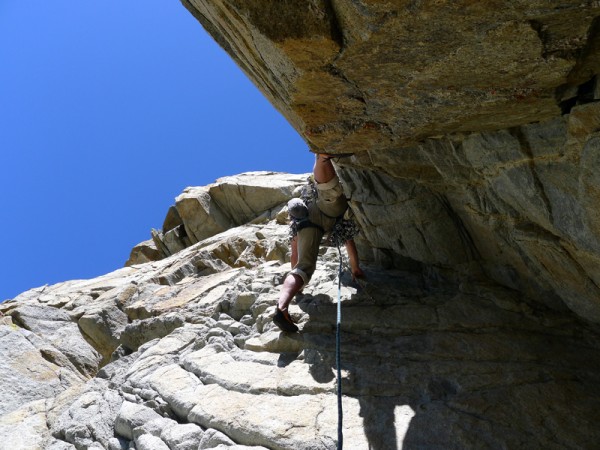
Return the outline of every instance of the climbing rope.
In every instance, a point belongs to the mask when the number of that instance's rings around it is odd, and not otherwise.
[[[341,363],[341,282],[343,270],[343,259],[340,247],[338,245],[339,260],[338,283],[337,308],[336,331],[336,355],[337,377],[337,392],[338,414],[338,440],[337,449],[340,450],[343,448],[343,432],[342,428],[343,420],[342,395]]]

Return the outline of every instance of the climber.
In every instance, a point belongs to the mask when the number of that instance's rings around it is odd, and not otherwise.
[[[299,331],[288,313],[288,307],[292,299],[309,281],[316,267],[316,263],[322,238],[326,232],[331,232],[335,227],[344,228],[340,224],[347,222],[342,219],[348,208],[348,202],[344,194],[331,160],[340,155],[317,154],[313,171],[313,176],[316,187],[316,199],[305,201],[294,197],[288,204],[288,209],[295,232],[291,242],[291,262],[292,270],[286,277],[282,287],[273,321],[282,331],[293,332]],[[341,238],[346,247],[353,279],[365,277],[360,267],[356,245],[351,237],[352,232]]]

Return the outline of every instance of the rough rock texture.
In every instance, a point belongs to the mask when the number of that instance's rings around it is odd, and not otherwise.
[[[334,449],[337,441],[337,410],[335,368],[335,334],[338,250],[325,247],[313,280],[294,301],[290,310],[302,330],[296,335],[281,333],[271,321],[279,286],[289,267],[289,253],[266,250],[286,247],[285,210],[258,223],[247,223],[222,231],[159,261],[136,264],[92,280],[73,281],[34,289],[0,305],[0,447],[15,450],[81,450]],[[600,439],[597,423],[600,418],[600,328],[566,309],[559,311],[525,295],[489,281],[466,282],[446,277],[446,271],[414,265],[412,272],[366,264],[367,282],[356,286],[346,271],[342,279],[342,380],[344,419],[344,449],[595,448]],[[259,186],[270,178],[287,181],[295,193],[303,176],[245,174],[239,179],[250,186],[255,175]],[[246,193],[229,193],[231,204],[249,200]]]
[[[491,279],[557,309],[567,307],[588,321],[600,322],[600,117],[600,1],[563,0],[489,1],[257,0],[181,0],[192,13],[317,152],[354,152],[354,158],[341,160],[346,189],[365,234],[364,246],[378,263],[401,268],[415,263],[447,269],[462,278]]]
[[[316,149],[355,151],[396,149],[432,136],[463,131],[468,132],[500,129],[553,118],[577,95],[578,88],[598,74],[600,65],[600,4],[596,1],[565,0],[491,1],[435,1],[313,0],[307,1],[285,0],[182,0],[183,4],[191,11],[273,103],[296,127]],[[589,95],[593,86],[584,86],[582,94]]]
[[[308,175],[286,175],[269,172],[252,172],[233,177],[223,177],[210,185],[202,187],[189,187],[176,198],[176,204],[169,209],[161,230],[152,230],[152,240],[142,242],[132,249],[131,254],[126,266],[141,263],[160,260],[209,237],[233,227],[247,223],[263,223],[274,218],[280,212],[299,185],[305,181]]]
[[[264,0],[182,0],[188,8],[316,151],[355,153],[335,163],[362,231],[358,242],[368,281],[356,286],[346,273],[342,280],[342,376],[345,449],[593,449],[600,443],[600,124],[600,2],[577,0],[480,1]],[[271,320],[280,284],[289,267],[285,202],[298,193],[305,176],[257,172],[218,180],[212,185],[185,189],[167,213],[162,228],[133,250],[127,267],[93,280],[73,281],[31,290],[0,306],[0,444],[11,449],[300,449],[334,449],[337,443],[335,339],[337,251],[324,248],[312,281],[290,308],[302,331],[292,335],[280,333]]]

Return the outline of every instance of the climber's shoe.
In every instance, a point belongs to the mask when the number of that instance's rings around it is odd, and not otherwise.
[[[273,317],[273,321],[282,331],[289,332],[297,332],[299,328],[295,325],[287,311],[282,311],[277,306],[275,314]]]

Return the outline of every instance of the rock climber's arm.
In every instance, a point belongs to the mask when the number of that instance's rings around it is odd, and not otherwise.
[[[360,278],[364,278],[364,273],[360,267],[358,253],[354,240],[350,239],[351,240],[346,241],[345,245],[347,250],[348,255],[353,279]]]
[[[297,236],[294,236],[290,243],[291,249],[291,265],[292,269],[295,267],[298,261],[298,251]]]

